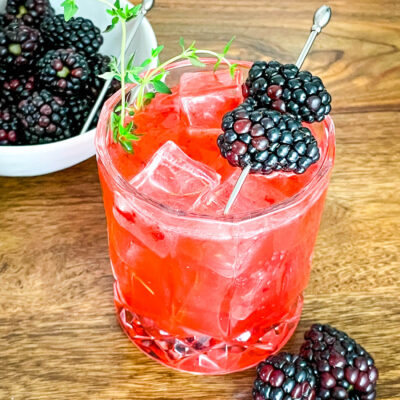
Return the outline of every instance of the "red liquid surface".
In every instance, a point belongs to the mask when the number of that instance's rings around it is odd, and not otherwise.
[[[220,374],[241,370],[253,365],[282,347],[294,332],[300,317],[302,306],[302,292],[308,283],[312,254],[319,226],[334,153],[334,145],[328,146],[327,124],[311,125],[322,154],[320,161],[302,175],[276,173],[269,176],[252,175],[247,180],[233,209],[234,221],[220,219],[224,205],[239,172],[220,156],[216,143],[222,116],[243,101],[235,90],[240,88],[241,75],[234,80],[227,79],[223,70],[217,76],[209,72],[182,76],[199,90],[192,95],[199,97],[190,118],[183,109],[182,96],[190,96],[178,84],[171,95],[158,95],[148,107],[134,117],[138,132],[144,135],[136,145],[134,155],[125,153],[121,147],[109,141],[102,151],[106,151],[119,176],[130,182],[143,171],[159,148],[169,141],[173,141],[189,157],[204,164],[221,177],[217,187],[203,193],[197,203],[172,211],[156,205],[115,182],[114,174],[99,157],[99,169],[108,224],[110,254],[115,280],[115,301],[118,317],[125,332],[140,349],[155,359],[173,368],[194,373]],[[330,160],[327,173],[295,202],[293,197],[321,173],[321,165],[328,156]],[[174,208],[174,197],[163,200],[162,193],[155,200]],[[208,113],[210,98],[220,95],[212,114]],[[106,123],[100,125],[98,134],[106,134]],[[275,208],[288,198],[293,198],[285,207]],[[250,218],[249,211],[260,215]],[[198,218],[186,212],[201,214]],[[190,126],[194,122],[201,127]]]

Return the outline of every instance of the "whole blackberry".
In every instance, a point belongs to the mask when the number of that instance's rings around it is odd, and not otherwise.
[[[22,100],[30,96],[30,95],[35,89],[35,76],[26,76],[28,77],[23,76],[15,77],[10,78],[3,83],[0,87],[0,92],[2,97],[7,103],[18,104]]]
[[[79,52],[88,56],[91,56],[98,52],[103,42],[103,38],[98,28],[89,20],[81,17],[71,18],[68,22],[64,20],[64,15],[60,14],[53,17],[49,17],[44,19],[40,27],[40,29],[46,41],[51,48],[64,48],[73,47]]]
[[[225,115],[223,119],[222,126],[224,133],[219,136],[217,142],[223,157],[227,159],[231,165],[244,168],[250,163],[252,167],[250,172],[268,174],[274,171],[292,171],[298,174],[304,173],[310,165],[316,162],[320,156],[318,145],[308,128],[302,127],[300,122],[289,115],[283,115],[278,112],[265,109],[253,110],[253,102],[248,99],[245,103]]]
[[[31,27],[25,26],[21,21],[14,21],[7,26],[4,30],[0,31],[0,63],[5,69],[14,71],[16,68],[20,70],[24,67],[24,71],[29,70],[35,63],[38,58],[42,55],[43,49],[43,40],[39,31]]]
[[[46,53],[44,57],[37,62],[37,73],[41,84],[48,89],[60,93],[64,93],[68,95],[76,94],[83,90],[86,84],[89,80],[90,74],[89,67],[85,57],[74,50],[70,49],[61,49],[57,50],[51,50]]]
[[[54,15],[54,10],[51,6],[49,0],[8,0],[6,8],[6,20],[11,21],[14,19],[19,19],[26,25],[35,27],[39,27],[43,19],[47,16]]]
[[[28,143],[33,144],[48,143],[66,139],[73,136],[78,133],[71,126],[68,114],[68,109],[65,105],[65,101],[44,89],[39,92],[34,92],[31,96],[24,100],[22,100],[18,106],[18,115],[25,130],[25,136]]]
[[[331,110],[331,97],[319,77],[313,75],[307,71],[299,71],[295,65],[291,64],[283,65],[275,60],[268,63],[264,61],[258,61],[254,63],[249,72],[248,78],[243,86],[243,93],[244,97],[253,97],[257,102],[259,107],[264,107],[270,109],[276,110],[282,113],[289,113],[303,121],[311,123],[315,121],[321,122]]]
[[[336,329],[328,325],[315,324],[311,328],[305,335],[305,341],[300,350],[300,355],[310,362],[316,372],[319,376],[319,383],[317,395],[317,399],[322,400],[334,399],[341,400],[374,400],[376,397],[376,384],[378,377],[378,371],[371,356],[358,343],[343,332]]]
[[[17,111],[16,106],[11,106],[9,107],[0,109],[0,145],[4,145],[21,144],[22,140],[21,130],[20,123],[17,116]]]
[[[303,359],[297,355],[293,355],[288,353],[279,353],[279,354],[271,356],[257,366],[257,377],[254,383],[252,395],[254,400],[315,400],[316,396],[316,379],[312,367]]]
[[[89,67],[91,72],[91,79],[88,85],[89,91],[93,97],[93,98],[97,98],[105,82],[104,80],[98,76],[110,70],[109,65],[111,61],[109,56],[99,54],[96,54],[88,60]],[[114,78],[108,91],[105,98],[107,99],[110,97],[121,88],[121,83]]]

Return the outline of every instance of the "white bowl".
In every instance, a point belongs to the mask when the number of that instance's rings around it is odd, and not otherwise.
[[[0,176],[36,176],[50,173],[70,167],[87,159],[95,154],[94,138],[95,134],[95,129],[82,134],[56,143],[20,146],[0,146]],[[156,38],[150,23],[144,19],[129,49],[127,54],[131,54],[136,50],[136,64],[140,64],[151,55],[151,49],[158,47]],[[76,0],[79,7],[77,15],[86,17],[92,20],[103,32],[109,22],[109,17],[104,10],[108,7],[97,0]],[[119,26],[112,31],[104,34],[104,43],[99,52],[105,54],[118,56],[120,45],[120,28]],[[61,0],[51,1],[56,13],[62,13]],[[0,12],[4,12],[6,0],[0,0]],[[122,7],[130,3],[126,0],[121,0]],[[128,30],[132,29],[133,21],[128,24]],[[155,67],[156,61],[148,67]]]

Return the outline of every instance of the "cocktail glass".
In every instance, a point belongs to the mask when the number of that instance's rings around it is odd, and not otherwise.
[[[96,135],[97,158],[107,220],[110,257],[115,280],[114,287],[115,302],[118,319],[127,336],[147,355],[172,368],[196,374],[223,374],[246,369],[282,348],[292,335],[299,321],[303,304],[302,294],[309,280],[312,256],[333,165],[335,149],[334,126],[329,116],[321,123],[310,126],[311,131],[324,143],[321,158],[309,179],[291,196],[262,210],[249,210],[241,214],[215,215],[178,210],[136,189],[131,180],[121,174],[117,164],[123,162],[110,151],[113,141],[109,126],[110,112],[121,99],[117,93],[107,103],[102,111]],[[197,69],[185,61],[170,66],[167,82],[171,86],[178,83],[183,73]],[[286,179],[282,172],[274,181],[287,186],[299,184],[296,180]],[[239,61],[240,67],[246,75],[252,63]],[[203,59],[210,70],[215,60]],[[136,155],[125,155],[126,160]],[[174,141],[180,145],[179,138]],[[159,149],[154,147],[153,154]]]

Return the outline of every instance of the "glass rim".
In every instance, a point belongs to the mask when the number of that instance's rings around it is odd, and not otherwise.
[[[215,216],[175,209],[155,200],[150,196],[143,194],[132,186],[119,172],[115,166],[107,150],[106,139],[109,133],[109,124],[105,122],[104,127],[100,132],[99,126],[103,120],[108,120],[113,106],[121,99],[121,89],[106,101],[101,111],[96,131],[95,140],[96,155],[103,163],[107,173],[118,186],[124,190],[132,194],[137,198],[162,211],[176,217],[185,217],[189,219],[200,219],[204,221],[214,221],[230,223],[237,223],[276,213],[282,212],[298,204],[317,188],[325,176],[329,173],[334,157],[331,162],[329,157],[331,150],[335,145],[335,127],[332,118],[328,114],[322,122],[327,133],[328,144],[324,158],[318,170],[313,175],[307,184],[302,187],[298,192],[282,201],[274,204],[266,208],[244,213],[223,215],[215,215]],[[166,70],[170,70],[185,67],[193,67],[189,60],[183,60],[174,63],[166,67]],[[229,62],[237,64],[239,67],[250,68],[253,63],[248,61],[230,59]],[[216,58],[199,58],[202,62],[208,65],[212,65],[216,63]],[[137,85],[129,83],[128,87],[129,91]],[[226,64],[221,64],[220,68],[226,66]],[[103,146],[105,151],[100,151]],[[203,69],[198,68],[200,72]]]

